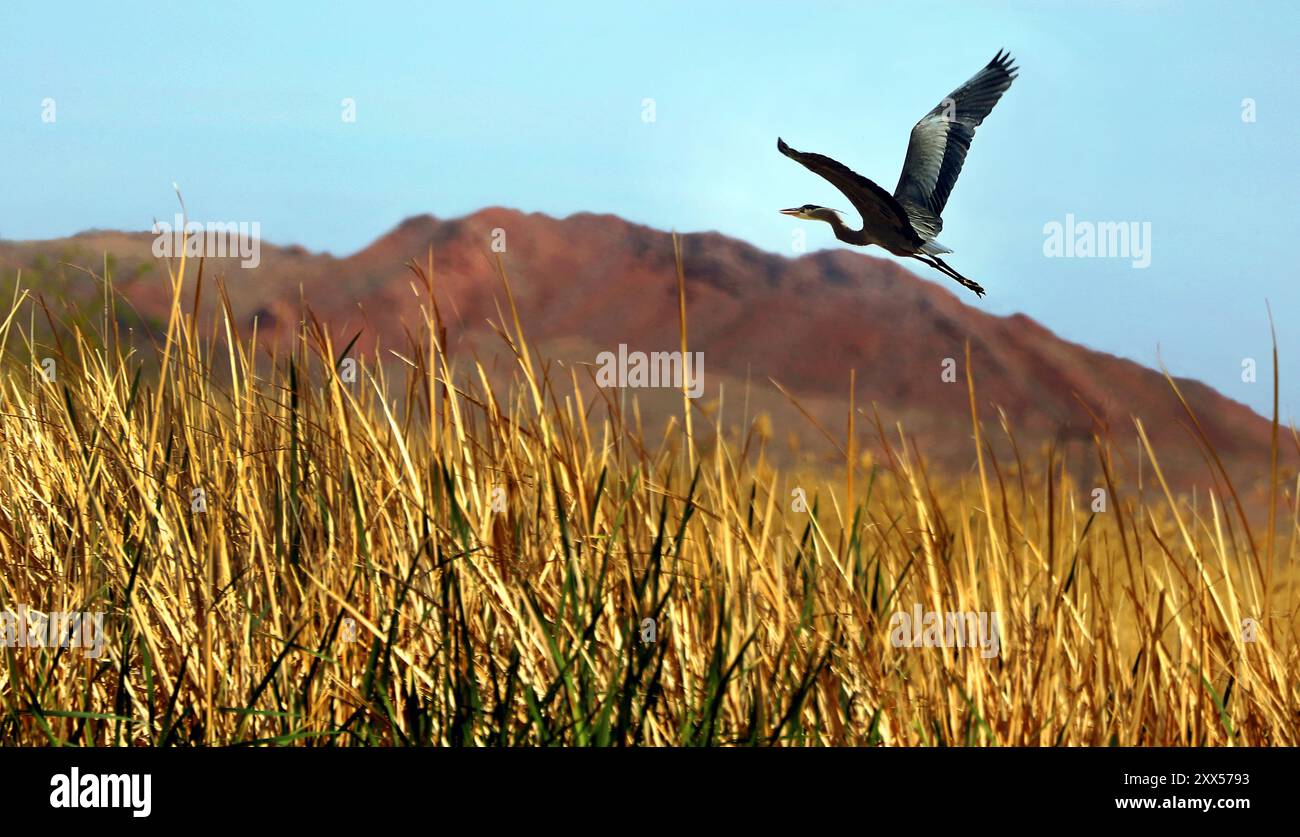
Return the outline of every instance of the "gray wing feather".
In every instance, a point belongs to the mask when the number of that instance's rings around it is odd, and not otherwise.
[[[916,233],[911,229],[908,215],[903,206],[882,187],[831,158],[817,153],[796,151],[778,137],[778,150],[828,181],[844,194],[863,218],[865,228],[874,231],[888,230],[903,238],[918,243]]]
[[[961,170],[975,130],[989,114],[1016,77],[1017,71],[1009,54],[999,51],[992,61],[922,118],[912,130],[904,165],[894,196],[907,213],[913,227],[927,240],[935,238],[942,229],[941,214]]]

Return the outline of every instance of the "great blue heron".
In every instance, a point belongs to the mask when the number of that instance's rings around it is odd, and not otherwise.
[[[985,289],[949,266],[938,254],[953,252],[935,240],[942,228],[941,214],[962,167],[976,129],[989,114],[1018,73],[1009,55],[1000,50],[990,63],[931,110],[913,127],[900,179],[893,196],[873,182],[825,155],[797,151],[778,138],[778,150],[830,182],[846,196],[863,219],[863,228],[855,231],[846,225],[835,210],[810,204],[780,211],[786,215],[829,223],[838,240],[857,246],[877,245],[896,255],[915,258],[940,271],[982,297]]]

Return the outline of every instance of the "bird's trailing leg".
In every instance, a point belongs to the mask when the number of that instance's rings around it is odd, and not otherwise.
[[[959,273],[938,256],[931,256],[942,271],[953,278],[962,285],[974,291],[981,299],[985,293],[985,291],[982,286]]]
[[[926,256],[912,253],[912,257],[938,270],[974,292],[981,298],[985,292],[981,285],[965,277],[953,269],[949,265],[936,255]]]

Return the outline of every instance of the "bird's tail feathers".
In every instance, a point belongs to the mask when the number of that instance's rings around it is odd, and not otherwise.
[[[921,252],[927,255],[934,256],[941,254],[953,253],[953,251],[935,240],[931,240],[924,243],[920,249]]]

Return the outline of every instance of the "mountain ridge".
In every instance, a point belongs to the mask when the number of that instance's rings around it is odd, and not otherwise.
[[[987,406],[998,405],[1019,435],[1068,446],[1106,428],[1131,440],[1131,415],[1143,416],[1158,454],[1173,441],[1178,452],[1170,468],[1181,485],[1205,467],[1200,455],[1174,427],[1187,421],[1162,374],[1134,361],[1062,338],[1026,314],[994,315],[966,303],[951,289],[918,277],[897,262],[835,247],[789,257],[710,231],[679,234],[685,276],[690,350],[705,352],[706,394],[715,400],[724,389],[776,381],[798,397],[815,400],[814,416],[842,427],[850,369],[857,373],[859,405],[880,405],[888,421],[901,421],[936,461],[955,468],[967,468],[971,459],[969,398],[964,377],[966,343],[970,346],[982,419],[997,421]],[[407,264],[432,255],[436,289],[449,330],[448,351],[503,359],[488,323],[505,309],[496,261],[508,272],[525,333],[544,353],[560,361],[590,365],[598,353],[623,343],[634,349],[679,350],[676,266],[671,233],[605,213],[578,212],[562,218],[493,206],[453,219],[414,214],[347,257],[263,242],[260,267],[245,270],[233,259],[210,259],[208,268],[223,276],[240,329],[257,323],[259,339],[276,342],[295,332],[301,297],[343,346],[360,328],[359,351],[371,353],[404,342],[406,330],[420,328],[419,296]],[[144,314],[165,315],[165,272],[148,250],[153,234],[90,230],[68,238],[34,242],[0,241],[0,276],[11,282],[20,268],[38,285],[86,299],[84,270],[102,271],[105,252],[113,255],[118,286]],[[1215,447],[1243,473],[1259,472],[1271,422],[1193,378],[1174,378]],[[680,411],[679,394],[641,390],[635,393],[655,419]],[[766,393],[757,406],[796,421],[784,398]],[[811,447],[820,434],[805,434]]]

